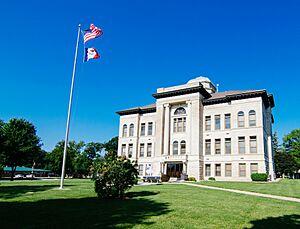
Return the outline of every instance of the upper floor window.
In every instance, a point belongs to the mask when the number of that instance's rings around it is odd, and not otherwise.
[[[231,154],[231,138],[225,138],[225,154]]]
[[[141,123],[141,136],[145,136],[145,123]]]
[[[180,154],[182,155],[186,154],[186,143],[183,139],[183,141],[181,141],[180,146]]]
[[[147,157],[151,157],[152,155],[152,143],[148,143],[147,146]]]
[[[129,136],[133,136],[134,134],[134,124],[130,124],[129,131]]]
[[[149,136],[153,134],[153,122],[149,122],[148,125],[148,134]]]
[[[173,127],[173,132],[185,132],[186,130],[186,118],[184,117],[182,118],[174,118]]]
[[[205,142],[205,153],[206,155],[210,155],[211,153],[211,140],[210,139],[206,139]]]
[[[250,110],[252,111],[249,111],[249,126],[256,126],[256,112],[254,110]]]
[[[182,107],[180,107],[176,109],[174,113],[174,115],[181,115],[186,114],[186,110]]]
[[[122,135],[123,137],[127,137],[127,126],[125,123],[123,126]]]
[[[144,157],[144,153],[145,149],[144,143],[141,143],[140,146],[140,157]]]
[[[240,111],[239,113],[238,111],[238,127],[244,127],[245,125],[244,116],[244,112]]]
[[[257,153],[257,137],[255,136],[250,136],[250,153]]]
[[[174,141],[173,144],[173,155],[178,155],[178,141]]]
[[[220,130],[220,115],[215,115],[215,130]]]
[[[133,154],[133,144],[129,144],[128,149],[128,157],[131,158]]]
[[[230,129],[231,127],[231,114],[225,114],[225,129]]]
[[[205,130],[207,131],[211,130],[211,116],[205,116]]]
[[[221,139],[215,139],[215,154],[221,154]]]
[[[126,144],[122,144],[121,151],[121,155],[124,156],[126,155]]]
[[[238,137],[238,144],[239,150],[239,154],[245,154],[245,137]]]

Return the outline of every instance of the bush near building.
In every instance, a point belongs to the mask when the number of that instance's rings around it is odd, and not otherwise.
[[[268,179],[268,174],[264,173],[254,173],[250,175],[252,176],[251,177],[252,181],[267,181]]]

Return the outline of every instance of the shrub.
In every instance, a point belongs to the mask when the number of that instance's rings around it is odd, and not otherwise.
[[[161,177],[161,181],[164,182],[168,182],[170,178],[168,175],[164,174],[162,174]]]
[[[188,181],[196,181],[196,178],[194,177],[188,177]]]
[[[208,180],[213,181],[217,180],[213,177],[209,177]]]
[[[251,177],[252,181],[267,181],[268,179],[268,174],[264,173],[254,173],[250,175],[252,176]]]
[[[119,157],[113,152],[106,154],[103,160],[102,160],[96,165],[94,177],[95,183],[95,191],[97,194],[98,198],[119,198],[123,197],[126,190],[130,189],[133,185],[137,183],[138,177],[138,170],[134,167],[137,167],[131,161],[126,159],[126,157]]]

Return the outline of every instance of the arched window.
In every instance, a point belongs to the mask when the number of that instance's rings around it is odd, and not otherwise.
[[[133,136],[134,132],[134,124],[130,124],[129,131],[129,136]]]
[[[249,113],[249,126],[256,126],[256,112],[254,110],[250,110]]]
[[[180,154],[182,155],[186,154],[186,143],[183,139],[180,144]]]
[[[178,141],[174,141],[173,144],[173,155],[178,155]]]
[[[239,113],[238,111],[238,127],[244,127],[245,125],[244,116],[244,112],[240,111]]]
[[[122,135],[123,137],[127,137],[127,125],[125,124],[124,123],[123,128]]]
[[[182,107],[180,107],[176,109],[174,113],[174,115],[179,115],[186,114],[186,110]]]

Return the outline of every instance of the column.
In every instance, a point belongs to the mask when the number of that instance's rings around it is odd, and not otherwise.
[[[270,181],[273,181],[275,179],[274,174],[274,163],[273,159],[272,144],[272,140],[271,136],[268,136],[267,148],[268,150],[268,155],[269,171],[269,175]]]
[[[186,154],[191,154],[191,130],[192,130],[191,126],[192,120],[191,108],[192,102],[190,101],[188,101],[186,102],[187,106],[187,114],[186,131],[187,140],[186,143]]]
[[[165,114],[164,121],[165,119],[164,126],[164,155],[169,155],[169,153],[170,139],[169,141],[170,135],[169,137],[170,133],[170,106],[169,104],[165,104],[164,107],[165,107],[165,111],[164,116]]]

